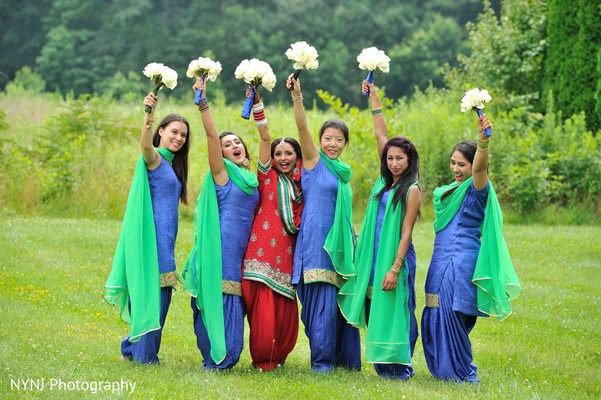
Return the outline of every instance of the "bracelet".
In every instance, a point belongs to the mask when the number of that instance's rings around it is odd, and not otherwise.
[[[371,112],[372,116],[381,115],[383,115],[383,110],[382,112],[381,106],[380,108],[372,109]]]
[[[488,139],[483,140],[479,138],[478,139],[477,144],[478,148],[483,149],[488,149],[490,146],[490,138]]]
[[[146,129],[150,129],[155,120],[154,116],[150,117],[152,118],[146,118],[145,116],[144,120]]]
[[[293,94],[291,94],[291,95],[293,102],[302,102],[304,99],[302,95],[298,96],[296,96]]]
[[[256,127],[264,126],[268,124],[266,117],[265,118],[264,107],[262,102],[258,103],[252,107],[253,116],[255,123]]]
[[[396,268],[391,267],[390,269],[390,273],[391,272],[394,274],[398,277],[400,274],[400,270],[394,269]]]
[[[198,107],[198,109],[201,113],[207,110],[208,110],[209,107],[207,98],[204,98],[200,100]]]

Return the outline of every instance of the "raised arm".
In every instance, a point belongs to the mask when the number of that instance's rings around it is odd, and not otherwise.
[[[320,156],[317,148],[314,143],[309,130],[306,117],[300,83],[300,79],[294,79],[292,73],[288,79],[286,84],[289,89],[293,85],[291,92],[294,109],[294,115],[299,137],[299,143],[301,147],[303,155],[303,167],[308,170],[312,170],[317,165]]]
[[[263,165],[267,164],[270,160],[271,156],[271,139],[263,103],[262,102],[257,88],[255,88],[255,92],[252,111],[253,111],[253,118],[257,127],[260,137],[259,160]],[[247,88],[247,96],[250,96],[250,90]]]
[[[145,97],[143,102],[145,106],[151,106],[151,113],[145,113],[144,124],[142,129],[140,142],[142,155],[148,170],[152,170],[158,167],[160,163],[160,157],[157,150],[153,147],[153,134],[152,129],[154,121],[154,113],[156,104],[158,100],[152,91]]]
[[[478,148],[475,154],[472,168],[473,184],[476,190],[481,190],[485,188],[488,183],[488,161],[490,140],[491,136],[486,136],[484,132],[486,128],[492,129],[493,126],[485,113],[479,118],[478,129],[478,142],[477,144]]]
[[[371,103],[371,110],[373,118],[374,132],[376,139],[378,154],[380,156],[382,155],[382,151],[388,139],[387,132],[387,126],[381,106],[381,102],[377,92],[376,87],[372,84],[363,80],[362,91],[364,94],[369,89],[369,96]]]
[[[415,185],[410,188],[407,200],[406,208],[401,231],[401,239],[391,268],[385,276],[382,282],[382,290],[395,290],[398,281],[398,277],[402,270],[407,253],[411,242],[412,234],[419,212],[421,204],[421,190]]]
[[[226,184],[229,180],[223,157],[221,143],[218,132],[208,106],[206,86],[206,79],[197,78],[192,90],[200,89],[203,90],[204,99],[201,99],[199,106],[200,113],[203,126],[207,139],[209,162],[211,173],[216,184],[222,186]]]

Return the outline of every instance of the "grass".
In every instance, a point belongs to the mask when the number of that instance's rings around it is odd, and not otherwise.
[[[193,331],[188,296],[180,290],[174,294],[163,337],[160,366],[145,366],[119,361],[119,341],[128,331],[128,325],[119,321],[117,310],[103,302],[103,285],[108,275],[121,221],[111,220],[45,218],[28,218],[5,216],[0,231],[0,319],[2,326],[0,345],[1,398],[81,398],[94,397],[90,390],[50,390],[50,379],[60,379],[64,382],[127,382],[136,385],[133,393],[102,391],[95,394],[99,398],[272,398],[305,399],[321,398],[448,399],[476,398],[481,399],[592,399],[601,397],[601,343],[599,310],[601,305],[601,227],[506,225],[506,239],[523,286],[523,293],[513,304],[515,313],[503,322],[480,318],[471,336],[481,384],[476,386],[438,381],[432,378],[427,369],[419,340],[413,361],[417,375],[407,382],[383,380],[376,375],[371,365],[365,363],[360,374],[337,370],[324,376],[310,370],[308,342],[301,329],[296,347],[284,367],[272,373],[262,373],[252,369],[247,345],[238,364],[233,370],[222,373],[203,371]],[[432,248],[433,236],[430,222],[417,225],[414,240],[418,256],[418,319],[423,307],[423,284]],[[183,220],[180,226],[176,255],[178,267],[182,266],[192,243],[193,223]],[[44,390],[16,390],[14,385],[21,380],[42,378],[46,381]]]

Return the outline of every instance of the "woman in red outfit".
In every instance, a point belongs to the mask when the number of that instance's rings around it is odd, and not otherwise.
[[[295,290],[291,282],[295,240],[299,225],[302,206],[302,197],[300,187],[300,176],[302,155],[299,143],[291,138],[277,138],[271,144],[271,152],[263,151],[270,148],[261,144],[258,162],[259,200],[244,261],[242,292],[250,329],[249,347],[253,365],[262,370],[272,370],[277,366],[283,364],[296,343],[298,331],[298,311]],[[254,97],[253,116],[261,137],[269,137],[267,121],[258,93]]]

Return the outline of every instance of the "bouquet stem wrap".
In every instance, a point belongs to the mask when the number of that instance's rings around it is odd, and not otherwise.
[[[365,80],[365,81],[369,83],[373,83],[373,77],[374,73],[373,71],[369,71]],[[365,93],[362,93],[364,97],[365,95],[366,97],[370,95],[370,92],[369,87]]]
[[[241,116],[245,119],[249,119],[254,100],[255,92],[255,87],[251,85],[249,89],[250,93],[250,97],[247,98],[244,104]]]
[[[491,136],[492,132],[491,132],[490,128],[486,128],[484,132],[487,137]],[[476,108],[475,111],[476,109],[477,114],[479,117],[482,116],[483,113],[481,109]]]
[[[158,93],[160,89],[163,85],[162,81],[161,83],[158,83],[153,90],[153,94],[156,96]],[[151,113],[152,111],[152,107],[148,106],[145,107],[145,112],[147,113]]]
[[[203,91],[202,89],[196,89],[194,100],[194,104],[197,105],[199,105],[202,97]],[[201,77],[202,82],[205,83],[205,76]]]

